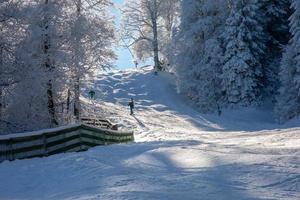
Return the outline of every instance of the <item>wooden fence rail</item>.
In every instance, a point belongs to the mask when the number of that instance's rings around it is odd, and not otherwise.
[[[93,126],[101,128],[110,129],[116,130],[117,129],[117,125],[113,125],[109,120],[107,120],[99,118],[81,118],[82,123]]]
[[[7,160],[11,160],[38,157],[49,156],[55,154],[67,152],[74,152],[86,150],[92,147],[100,145],[106,145],[120,143],[126,143],[134,141],[134,136],[133,132],[123,132],[100,128],[95,127],[83,124],[79,124],[81,125],[77,125],[46,130],[37,132],[16,134],[0,136],[0,162]]]

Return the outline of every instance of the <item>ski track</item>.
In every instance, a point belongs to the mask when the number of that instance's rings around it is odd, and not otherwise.
[[[0,199],[28,199],[32,200],[49,199],[85,200],[89,199],[136,200],[160,199],[231,200],[268,200],[273,199],[300,200],[300,120],[294,120],[283,126],[276,124],[267,110],[251,108],[232,111],[225,111],[221,116],[200,114],[180,96],[176,94],[173,77],[165,73],[154,76],[152,71],[148,68],[143,69],[111,72],[99,75],[96,79],[87,82],[83,90],[83,98],[85,113],[92,113],[96,116],[101,113],[112,121],[119,124],[121,129],[134,129],[136,143],[96,147],[86,152],[62,154],[44,158],[39,158],[0,163]],[[135,116],[129,116],[128,102],[131,97],[136,101]],[[92,101],[88,100],[87,95],[90,89],[96,90],[96,100]]]

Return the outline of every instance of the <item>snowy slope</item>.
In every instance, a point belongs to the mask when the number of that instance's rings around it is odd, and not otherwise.
[[[239,199],[300,199],[300,120],[295,120],[284,126],[276,125],[273,120],[269,111],[251,109],[224,112],[221,117],[214,115],[201,115],[181,97],[176,92],[172,76],[163,73],[155,77],[149,68],[144,69],[114,72],[100,75],[92,81],[87,81],[83,93],[86,112],[96,115],[101,111],[113,121],[124,125],[120,128],[135,130],[136,144],[118,145],[95,148],[86,152],[57,155],[51,157],[0,163],[0,199],[132,199],[226,199],[230,200]],[[127,103],[132,96],[136,101],[136,115],[132,117],[128,115]],[[91,101],[87,98],[87,94],[90,89],[96,90],[96,100]]]

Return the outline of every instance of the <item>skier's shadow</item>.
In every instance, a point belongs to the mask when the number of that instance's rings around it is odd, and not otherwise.
[[[146,128],[145,124],[134,115],[132,115],[136,120],[141,127]]]

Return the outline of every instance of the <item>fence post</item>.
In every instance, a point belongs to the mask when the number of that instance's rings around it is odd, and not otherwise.
[[[46,133],[44,134],[43,135],[43,139],[42,137],[43,141],[43,144],[44,156],[48,156],[47,147],[47,137]]]
[[[66,136],[66,132],[63,132],[63,138],[65,141]],[[66,147],[66,143],[65,142],[63,143],[64,149]],[[65,150],[64,153],[66,152]]]
[[[78,130],[79,132],[79,139],[80,147],[80,151],[84,150],[83,145],[82,131],[82,127],[80,126]]]
[[[9,159],[10,161],[14,160],[13,149],[13,142],[11,137],[9,140]]]

